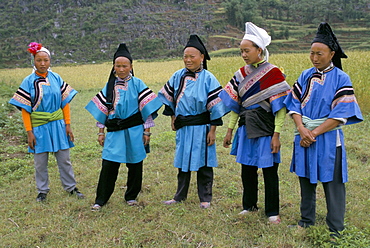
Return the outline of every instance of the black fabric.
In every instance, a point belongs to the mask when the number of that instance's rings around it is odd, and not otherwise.
[[[326,45],[333,51],[335,51],[334,57],[333,57],[332,61],[335,66],[341,69],[342,69],[341,60],[341,58],[347,58],[347,56],[342,49],[338,41],[336,36],[328,23],[322,22],[319,26],[316,35],[313,40],[312,43],[316,43],[316,42],[325,44]]]
[[[116,78],[114,74],[114,68],[112,68],[109,77],[107,85],[106,101],[106,105],[109,111],[113,109],[114,87]]]
[[[106,160],[103,160],[97,188],[96,195],[95,203],[103,206],[107,203],[114,191],[115,185],[119,171],[120,163]],[[133,164],[127,163],[126,165],[128,169],[127,184],[127,190],[125,194],[125,201],[137,199],[136,198],[140,191],[142,186],[142,181],[143,161]]]
[[[337,92],[333,100],[333,101],[345,95],[354,95],[354,91],[352,87],[346,86],[344,86],[337,90]]]
[[[201,125],[210,124],[210,113],[207,111],[197,115],[192,115],[186,116],[178,115],[175,120],[174,125],[176,129],[177,130],[185,126]]]
[[[166,116],[171,116],[175,115],[174,110],[173,112],[172,108],[167,105],[166,104],[164,110],[162,114]]]
[[[266,168],[262,168],[264,181],[265,197],[265,213],[267,217],[279,215],[279,190],[278,163],[274,163],[274,165]],[[241,176],[242,180],[243,188],[243,210],[248,210],[253,211],[258,209],[257,205],[258,197],[258,172],[257,174],[258,166],[251,166],[242,164]]]
[[[198,196],[201,202],[211,202],[212,198],[212,191],[213,181],[214,175],[212,167],[202,166],[197,172],[197,180]],[[191,171],[187,172],[183,172],[179,168],[177,177],[178,181],[177,190],[173,199],[180,202],[186,200],[189,188],[191,177]]]
[[[116,58],[121,57],[125,57],[129,59],[132,64],[132,58],[130,53],[125,43],[121,43],[117,49],[117,50],[114,55],[113,59],[113,63],[114,63]]]
[[[342,147],[336,147],[336,156],[335,160],[334,169],[333,181],[324,183],[322,183],[324,190],[327,208],[326,222],[328,226],[330,231],[337,234],[344,229],[344,222],[346,199],[346,194],[345,183],[343,183],[342,172]],[[301,190],[301,202],[300,207],[301,215],[301,219],[297,224],[303,227],[308,227],[315,224],[316,218],[316,192],[317,184],[311,184],[309,178],[299,177],[299,179]]]
[[[273,135],[275,126],[274,123],[275,118],[272,112],[268,112],[261,107],[260,107],[253,109],[249,110],[245,110],[240,116],[239,125],[242,124],[243,126],[243,117],[244,119],[244,123],[246,128],[247,136],[249,139],[261,137],[266,136],[271,136]]]
[[[186,71],[181,77],[179,86],[175,95],[174,94],[174,98],[173,100],[176,106],[177,103],[177,100],[185,84],[185,79],[186,77],[190,77],[195,78],[195,72],[194,72],[187,70]]]
[[[204,55],[203,66],[204,69],[207,69],[207,60],[210,60],[210,57],[207,50],[205,46],[201,40],[197,35],[193,34],[194,35],[190,35],[190,37],[184,49],[188,47],[193,47],[197,49]]]
[[[222,118],[217,118],[219,119],[211,120],[210,123],[211,125],[216,126],[222,126],[223,124]]]
[[[131,127],[143,124],[144,122],[142,119],[141,113],[139,112],[137,112],[137,113],[125,119],[116,118],[112,119],[108,119],[105,124],[105,125],[107,128],[107,132],[119,131],[120,130],[127,129]]]
[[[108,80],[107,90],[106,97],[106,104],[108,108],[109,111],[113,109],[113,105],[112,100],[113,102],[114,87],[116,78],[114,70],[114,66],[111,70]],[[121,43],[117,49],[113,57],[113,65],[115,62],[116,58],[121,57],[125,57],[129,59],[132,64],[132,60],[133,61],[130,53],[125,43]],[[134,75],[132,70],[131,74]]]

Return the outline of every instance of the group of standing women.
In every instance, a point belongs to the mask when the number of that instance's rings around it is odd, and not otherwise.
[[[99,211],[108,201],[114,190],[120,164],[125,162],[128,170],[125,200],[129,206],[138,204],[137,198],[142,186],[143,161],[149,151],[150,131],[161,105],[165,105],[163,114],[171,117],[171,127],[176,133],[176,147],[174,165],[178,170],[176,192],[172,199],[162,202],[168,206],[184,201],[187,197],[192,171],[196,171],[198,192],[201,208],[209,208],[212,200],[213,168],[217,166],[215,138],[216,127],[223,124],[222,117],[230,111],[228,128],[223,142],[225,147],[232,145],[231,153],[241,165],[243,215],[257,210],[258,168],[262,168],[265,188],[265,213],[270,223],[280,224],[278,167],[280,162],[280,134],[287,111],[293,119],[296,127],[291,171],[298,175],[301,188],[301,219],[296,226],[307,227],[315,224],[315,205],[317,180],[321,181],[324,187],[327,206],[327,223],[331,232],[336,235],[344,229],[345,193],[344,184],[347,180],[347,167],[342,126],[363,121],[348,74],[342,71],[340,59],[346,57],[329,25],[321,23],[311,46],[310,58],[314,67],[304,71],[291,90],[282,71],[276,66],[269,63],[267,47],[272,40],[265,30],[247,21],[245,34],[240,44],[241,55],[246,64],[239,69],[223,89],[213,74],[207,70],[207,62],[210,58],[206,48],[197,35],[191,35],[183,51],[184,68],[175,72],[157,95],[141,80],[134,76],[132,58],[125,44],[120,44],[113,58],[113,66],[106,85],[85,107],[97,121],[99,145],[103,146],[102,163],[93,211]],[[26,77],[10,102],[21,110],[28,137],[29,150],[34,154],[38,194],[37,201],[44,201],[49,190],[48,184],[47,161],[49,152],[55,152],[64,189],[80,198],[85,197],[77,189],[69,157],[69,148],[73,147],[73,135],[70,125],[69,103],[77,92],[62,80],[59,75],[50,70],[50,52],[39,44],[31,42],[29,51],[34,55],[35,72]],[[232,133],[238,121],[238,126],[232,142]]]

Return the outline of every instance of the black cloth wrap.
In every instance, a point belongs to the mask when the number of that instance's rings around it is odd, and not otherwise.
[[[185,126],[201,125],[210,124],[210,113],[207,111],[197,115],[190,115],[186,116],[178,115],[175,120],[174,125],[176,130],[177,130]]]
[[[112,132],[127,129],[131,127],[132,127],[143,124],[144,122],[142,119],[141,113],[139,112],[137,112],[137,113],[125,119],[115,118],[106,120],[105,126],[107,127],[107,132]]]
[[[272,136],[274,132],[275,127],[274,123],[275,117],[272,113],[273,112],[268,112],[261,107],[257,108],[243,111],[240,116],[239,123],[239,127],[245,125],[246,129],[247,136],[249,139],[261,137],[266,136]]]

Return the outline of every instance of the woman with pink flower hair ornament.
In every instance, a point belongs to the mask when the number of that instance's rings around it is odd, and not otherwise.
[[[84,198],[84,196],[77,188],[71,161],[69,148],[73,147],[74,136],[70,125],[71,121],[70,116],[70,102],[77,93],[73,88],[63,81],[63,79],[56,73],[50,70],[51,55],[49,50],[44,47],[40,44],[32,41],[29,45],[28,51],[33,55],[34,72],[24,79],[19,88],[9,102],[22,111],[22,117],[27,134],[28,144],[28,151],[34,154],[35,176],[38,193],[36,201],[41,202],[45,201],[49,191],[48,166],[48,157],[50,152],[54,153],[56,158],[63,188],[71,195],[75,195],[79,198]]]

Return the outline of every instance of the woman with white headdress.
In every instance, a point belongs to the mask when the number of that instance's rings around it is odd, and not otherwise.
[[[60,76],[50,70],[50,62],[51,58],[50,51],[38,43],[32,41],[29,45],[28,51],[33,55],[34,72],[25,78],[17,91],[12,98],[9,103],[14,105],[22,111],[22,116],[28,139],[29,152],[34,154],[35,174],[36,184],[38,191],[38,195],[36,199],[39,202],[45,201],[49,191],[48,168],[48,156],[49,152],[53,152],[56,158],[63,188],[72,195],[76,195],[79,199],[85,197],[76,187],[76,183],[70,159],[70,155],[69,148],[73,147],[74,136],[71,127],[70,108],[69,104],[78,92],[64,82]]]
[[[283,102],[290,88],[286,81],[285,77],[279,68],[267,62],[268,54],[266,47],[270,44],[271,38],[264,29],[258,27],[250,22],[246,22],[246,32],[240,44],[241,55],[246,64],[238,70],[220,93],[220,97],[226,106],[231,109],[231,116],[227,132],[224,139],[224,147],[230,147],[233,130],[239,118],[239,124],[232,144],[231,155],[236,155],[236,161],[241,164],[241,175],[243,187],[243,211],[239,214],[245,214],[259,210],[257,205],[258,193],[258,168],[262,168],[264,177],[265,193],[265,211],[270,223],[280,224],[279,207],[279,195],[278,166],[280,162],[280,131],[283,124],[286,112]]]

